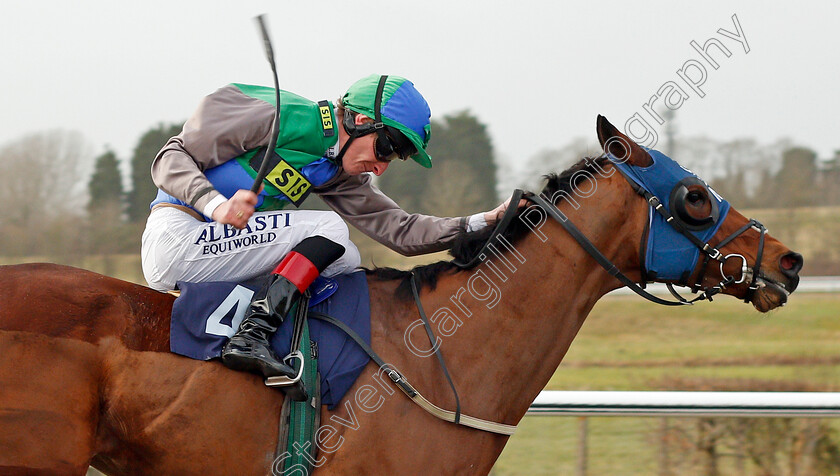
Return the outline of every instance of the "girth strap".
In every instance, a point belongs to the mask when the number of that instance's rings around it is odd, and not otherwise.
[[[309,313],[309,317],[327,322],[339,328],[355,341],[380,368],[385,370],[386,374],[392,382],[416,404],[435,417],[456,424],[456,413],[441,408],[430,402],[424,397],[396,370],[389,365],[354,331],[342,322],[328,315],[313,311]],[[509,436],[514,434],[517,426],[493,422],[462,414],[458,414],[457,424],[480,430]]]

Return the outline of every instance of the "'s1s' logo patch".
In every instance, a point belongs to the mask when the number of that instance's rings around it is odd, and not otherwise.
[[[335,133],[334,126],[334,122],[332,118],[332,112],[331,108],[329,104],[326,100],[323,100],[318,102],[319,109],[324,137],[332,137]]]
[[[308,195],[311,190],[312,185],[299,171],[294,168],[286,161],[282,159],[272,170],[267,176],[266,180],[277,188],[298,208]]]

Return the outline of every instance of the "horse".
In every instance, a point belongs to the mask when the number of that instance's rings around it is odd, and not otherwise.
[[[0,284],[0,474],[84,474],[90,465],[108,474],[278,474],[276,449],[283,393],[265,386],[258,376],[228,370],[216,361],[195,361],[169,352],[169,320],[173,296],[80,269],[48,264],[2,266]],[[479,257],[478,264],[465,268],[446,261],[406,271],[387,269],[367,270],[371,300],[371,346],[433,404],[501,424],[516,425],[555,371],[591,309],[603,295],[625,284],[582,247],[558,219],[538,220],[534,206],[520,209],[492,248],[479,246],[491,237],[484,231],[464,235],[452,252],[457,257]],[[322,407],[313,466],[318,474],[488,474],[510,436],[441,420],[421,409],[396,389],[372,361],[334,411]],[[647,282],[643,242],[650,226],[652,198],[645,200],[605,154],[596,160],[584,160],[562,174],[549,176],[540,197],[549,197],[553,215],[569,221],[624,276],[637,283]],[[748,300],[763,313],[783,305],[797,284],[803,259],[732,208],[709,240],[727,256],[711,261],[698,259],[689,276],[667,280]],[[605,153],[622,158],[628,167],[643,168],[651,166],[653,152],[639,146],[599,115],[597,134]],[[703,221],[711,212],[712,190],[696,183],[688,185],[684,219]],[[437,332],[425,335],[411,291],[412,283]],[[435,349],[444,358],[452,381],[451,387],[435,357]],[[592,176],[598,192],[590,193]],[[755,272],[751,280],[739,275]]]

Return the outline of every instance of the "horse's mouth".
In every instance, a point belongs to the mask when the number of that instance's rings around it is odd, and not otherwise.
[[[756,283],[758,287],[751,302],[757,310],[761,312],[766,312],[785,305],[790,294],[784,285],[773,280],[762,276],[757,279]]]

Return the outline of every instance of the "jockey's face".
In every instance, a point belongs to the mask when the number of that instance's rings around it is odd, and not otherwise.
[[[373,133],[354,139],[344,154],[342,161],[342,165],[345,171],[350,175],[357,175],[367,172],[371,172],[378,176],[385,172],[390,163],[377,160],[374,148],[374,144],[377,134]],[[340,147],[343,147],[349,137],[343,127],[338,127],[339,135]],[[359,113],[356,117],[356,123],[359,124],[372,121],[367,117]]]

